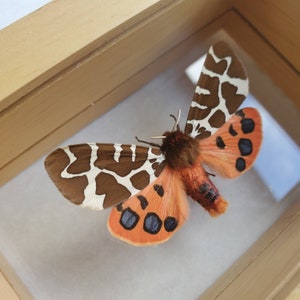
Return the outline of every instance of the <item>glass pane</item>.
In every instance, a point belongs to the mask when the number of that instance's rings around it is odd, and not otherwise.
[[[39,160],[33,165],[0,189],[0,251],[36,299],[134,299],[195,299],[235,262],[273,223],[286,209],[294,199],[290,197],[284,201],[276,202],[272,191],[255,169],[236,179],[229,180],[218,177],[212,179],[222,194],[229,202],[228,212],[217,218],[212,218],[196,203],[189,199],[190,215],[185,225],[166,243],[151,247],[132,247],[110,236],[106,224],[110,209],[100,212],[85,210],[71,204],[61,196],[48,177],[44,169],[43,160]],[[180,125],[183,129],[194,90],[193,84],[185,77],[185,70],[191,61],[191,55],[188,53],[171,67],[118,105],[62,144],[63,145],[89,142],[136,143],[135,136],[147,141],[152,136],[160,135],[173,127],[174,121],[168,114],[177,114],[179,108],[183,110]]]

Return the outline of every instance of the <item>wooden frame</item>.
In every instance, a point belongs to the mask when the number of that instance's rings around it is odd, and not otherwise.
[[[289,111],[297,114],[300,108],[299,67],[295,54],[300,51],[299,38],[294,32],[299,32],[299,23],[289,22],[279,40],[272,32],[273,20],[266,26],[261,17],[257,17],[256,12],[269,7],[279,16],[282,1],[278,0],[273,4],[268,1],[253,1],[249,10],[250,1],[239,1],[205,0],[201,1],[183,0],[139,1],[131,0],[121,9],[107,1],[103,7],[99,7],[96,0],[87,2],[65,0],[52,2],[43,8],[0,32],[0,42],[12,51],[0,50],[1,71],[0,76],[3,87],[0,91],[0,137],[8,146],[0,149],[0,185],[4,183],[67,137],[110,108],[171,64],[195,43],[202,41],[203,51],[222,32],[226,32],[272,79],[295,104]],[[296,203],[244,256],[203,295],[200,299],[227,299],[234,296],[238,299],[248,299],[250,291],[255,291],[257,298],[281,299],[282,295],[287,295],[296,284],[299,277],[298,263],[300,258],[299,240],[300,206]],[[0,266],[9,281],[0,276],[1,294],[5,290],[7,299],[26,298],[32,297],[1,258]],[[264,104],[275,114],[279,114],[258,82],[253,84],[253,91],[266,100]],[[296,142],[300,144],[299,130],[287,121],[289,116],[285,116],[284,126]],[[288,196],[299,200],[299,186]],[[283,259],[271,262],[266,258],[272,254]],[[248,280],[259,275],[268,281]],[[264,266],[273,264],[268,272]],[[34,32],[29,36],[23,36],[27,32]],[[63,17],[59,18],[60,12],[64,12]],[[83,6],[86,14],[81,14]],[[285,270],[280,275],[277,270]],[[299,9],[299,5],[290,9]],[[151,41],[146,38],[151,35]],[[81,18],[78,25],[79,14]]]
[[[0,150],[1,185],[61,141],[114,105],[168,66],[173,60],[161,59],[159,64],[152,65],[162,56],[215,17],[225,12],[229,5],[222,0],[204,1],[199,4],[194,1],[144,0],[137,5],[135,0],[128,1],[120,6],[108,1],[103,1],[101,7],[96,0],[83,4],[82,0],[66,0],[52,2],[28,17],[3,30],[0,36],[1,44],[15,51],[1,51],[0,56],[1,72],[0,79],[4,88],[0,90],[0,129],[0,140],[4,140],[8,146]],[[180,18],[181,14],[188,15],[190,18]],[[61,11],[65,12],[63,18],[58,15]],[[28,36],[27,31],[36,33]],[[149,35],[155,38],[148,39]]]

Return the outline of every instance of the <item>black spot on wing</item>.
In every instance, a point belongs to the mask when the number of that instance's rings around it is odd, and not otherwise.
[[[234,129],[232,123],[229,128],[229,132],[231,136],[236,136],[238,134]]]
[[[240,157],[236,160],[236,166],[235,166],[238,171],[241,172],[244,170],[245,170],[246,166],[246,163],[244,158]]]
[[[226,147],[226,146],[222,138],[223,137],[218,136],[216,139],[216,144],[218,148],[223,149]]]
[[[178,224],[178,222],[176,218],[172,217],[167,217],[164,221],[164,227],[167,232],[171,232],[175,230]]]
[[[243,118],[241,121],[241,125],[243,133],[246,134],[253,132],[255,128],[255,123],[253,119],[247,118]]]
[[[242,156],[247,156],[251,154],[253,149],[252,148],[252,144],[251,140],[247,139],[241,138],[238,143],[238,145],[240,152]]]
[[[153,187],[154,189],[160,197],[163,197],[164,193],[164,190],[162,186],[157,184],[156,185],[155,183]]]
[[[116,209],[120,212],[123,210],[123,206],[121,205],[124,203],[118,203],[120,204],[116,205]]]
[[[243,118],[245,117],[245,114],[242,109],[238,111],[237,110],[236,115],[237,115]]]
[[[149,204],[147,199],[143,196],[142,195],[138,195],[137,198],[139,199],[140,203],[142,209],[145,210],[148,205]]]
[[[148,213],[145,218],[143,227],[145,232],[152,234],[157,234],[160,230],[162,226],[162,221],[157,214],[156,214],[152,212],[150,213]]]
[[[124,209],[122,212],[120,220],[120,224],[122,225],[124,229],[128,230],[132,230],[136,225],[138,223],[140,216],[139,218],[138,214],[128,207],[129,208]]]

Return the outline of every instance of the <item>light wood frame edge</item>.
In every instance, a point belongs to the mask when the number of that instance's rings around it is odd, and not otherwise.
[[[289,193],[285,200],[292,199],[294,202],[287,210],[239,259],[210,287],[199,297],[199,300],[207,300],[216,299],[220,300],[235,299],[241,299],[245,300],[260,299],[278,300],[285,299],[288,295],[297,285],[300,281],[300,235],[299,231],[300,225],[300,203],[299,199],[300,191],[300,183]]]
[[[0,252],[0,288],[1,286],[0,293],[0,299],[11,300],[15,300],[19,299],[26,300],[30,300],[34,299],[27,287],[24,284],[20,278],[13,269],[2,254]]]
[[[18,295],[16,293],[14,289],[10,284],[9,282],[0,271],[0,297],[1,299],[5,299],[9,300],[18,299]]]

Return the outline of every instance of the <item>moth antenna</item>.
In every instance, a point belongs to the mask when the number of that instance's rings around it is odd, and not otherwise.
[[[152,139],[164,139],[167,137],[163,135],[161,136],[155,136],[149,137]]]
[[[178,130],[180,130],[179,123],[180,118],[181,114],[181,109],[179,109],[177,117],[176,117],[172,114],[169,115],[175,120],[175,123],[172,129],[172,131],[175,131],[175,129]]]
[[[138,142],[142,143],[155,147],[159,148],[162,146],[160,144],[146,141],[139,139],[136,135],[135,137]]]

